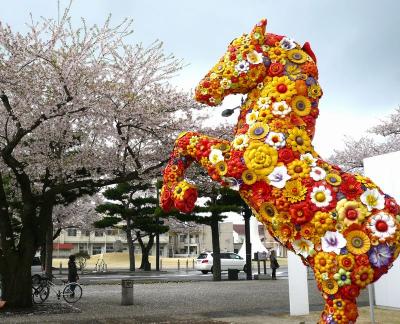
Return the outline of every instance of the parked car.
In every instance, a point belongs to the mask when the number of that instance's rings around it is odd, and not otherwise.
[[[246,272],[246,261],[242,257],[235,253],[231,252],[220,252],[221,260],[221,271],[226,271],[229,269],[234,269]],[[202,252],[198,257],[195,264],[195,269],[200,270],[203,274],[207,274],[209,271],[213,271],[213,252]]]

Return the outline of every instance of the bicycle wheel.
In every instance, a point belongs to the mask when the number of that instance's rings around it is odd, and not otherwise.
[[[49,294],[49,290],[50,290],[48,286],[40,286],[36,287],[32,286],[32,299],[33,303],[38,304],[42,303],[48,298]]]
[[[82,289],[80,285],[76,283],[68,283],[65,287],[63,291],[63,296],[64,300],[68,303],[74,303],[80,300],[80,299],[82,295]]]

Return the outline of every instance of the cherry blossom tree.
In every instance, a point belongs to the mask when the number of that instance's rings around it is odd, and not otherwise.
[[[57,196],[86,188],[97,188],[121,182],[147,179],[159,174],[177,132],[186,123],[185,129],[191,127],[191,109],[197,106],[189,95],[175,89],[169,85],[169,81],[182,67],[182,62],[171,55],[164,54],[161,42],[157,41],[147,47],[140,44],[131,45],[127,42],[131,36],[131,21],[126,20],[114,27],[108,18],[102,26],[88,27],[83,19],[79,28],[72,25],[68,8],[58,22],[44,18],[38,22],[32,21],[26,34],[15,33],[9,26],[0,24],[0,240],[0,270],[3,286],[3,297],[10,306],[29,307],[31,303],[31,289],[30,266],[35,252],[45,239],[47,233],[52,233],[52,215]],[[13,183],[14,194],[20,201],[19,212],[12,208],[10,192],[5,183]],[[14,219],[18,219],[20,224],[18,232],[12,225]]]
[[[334,150],[334,154],[330,157],[330,161],[341,166],[345,171],[363,173],[363,159],[369,157],[396,151],[400,151],[400,106],[390,115],[368,131],[376,136],[365,136],[357,140],[350,137],[346,138],[344,150]]]

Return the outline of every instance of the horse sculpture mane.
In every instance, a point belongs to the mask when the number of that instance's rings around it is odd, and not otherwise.
[[[272,236],[282,244],[299,255],[305,264],[313,268],[317,283],[325,301],[325,307],[319,323],[354,323],[358,315],[356,299],[361,290],[387,272],[400,252],[400,237],[399,208],[394,199],[382,192],[378,186],[364,176],[345,173],[339,167],[323,161],[314,150],[311,141],[314,135],[315,122],[319,112],[318,104],[322,91],[318,83],[318,73],[315,56],[308,43],[301,46],[289,38],[265,32],[267,20],[263,20],[254,27],[250,34],[237,38],[231,42],[226,53],[204,78],[196,88],[196,100],[211,106],[219,105],[227,94],[247,93],[247,100],[242,104],[234,139],[230,142],[193,132],[185,132],[178,137],[170,161],[164,171],[164,183],[161,194],[161,205],[166,211],[175,208],[183,212],[191,212],[197,197],[196,187],[184,180],[184,172],[194,160],[207,170],[212,179],[224,185],[239,184],[239,192],[260,222],[265,224]]]

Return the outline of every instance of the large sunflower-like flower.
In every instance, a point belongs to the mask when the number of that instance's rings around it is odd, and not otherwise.
[[[325,293],[329,295],[333,295],[337,292],[339,287],[337,281],[333,279],[327,279],[322,282],[322,289]]]
[[[289,130],[289,135],[286,141],[287,143],[291,145],[292,149],[301,153],[305,153],[309,151],[311,151],[311,142],[309,136],[308,136],[306,131],[296,127],[294,128]]]
[[[337,204],[336,209],[338,213],[338,220],[343,223],[344,227],[346,227],[354,223],[361,224],[365,218],[367,216],[370,214],[364,206],[360,202],[354,201],[350,201],[345,199],[341,199]]]
[[[287,58],[291,61],[298,64],[302,64],[302,63],[306,62],[308,55],[303,51],[299,49],[295,48],[296,49],[289,50],[287,53]]]
[[[309,114],[311,110],[311,103],[309,99],[303,96],[296,96],[292,99],[291,104],[292,109],[297,115],[301,116],[305,116]]]
[[[314,99],[316,99],[322,96],[322,91],[319,85],[315,83],[316,84],[312,84],[308,89],[308,96]]]
[[[265,91],[267,96],[271,98],[275,98],[276,101],[284,101],[288,99],[297,94],[296,86],[294,81],[290,80],[287,76],[284,76],[280,77],[273,77],[271,82],[269,83],[268,84],[263,92]]]
[[[295,160],[288,164],[288,174],[294,179],[300,178],[304,178],[308,176],[310,172],[310,167],[305,161],[299,160]]]
[[[283,193],[286,198],[292,203],[298,202],[299,201],[304,200],[307,192],[307,188],[303,185],[299,179],[295,179],[287,182]]]
[[[360,230],[354,230],[347,232],[345,235],[347,242],[346,246],[348,251],[356,255],[360,255],[365,253],[370,249],[371,243],[369,238],[367,234],[364,232]]]
[[[274,217],[278,216],[278,212],[274,205],[270,203],[264,202],[260,207],[259,214],[264,222],[271,223]]]
[[[246,150],[244,154],[244,159],[247,167],[256,174],[262,176],[266,176],[272,172],[277,162],[278,154],[275,148],[273,148],[266,144],[259,142],[254,141],[250,143]]]

